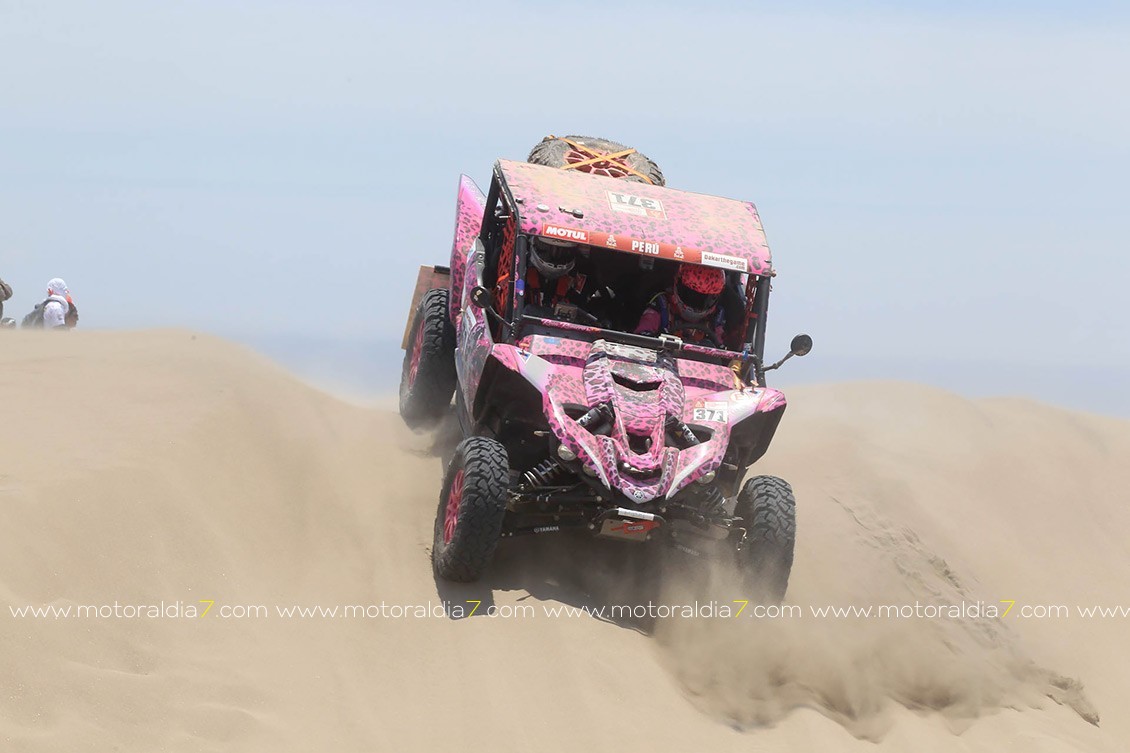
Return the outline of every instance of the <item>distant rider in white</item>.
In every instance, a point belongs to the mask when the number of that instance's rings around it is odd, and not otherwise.
[[[61,278],[54,278],[49,281],[47,289],[48,297],[44,303],[43,314],[43,325],[45,329],[53,329],[67,326],[66,317],[70,304],[68,298],[69,292],[66,284]]]

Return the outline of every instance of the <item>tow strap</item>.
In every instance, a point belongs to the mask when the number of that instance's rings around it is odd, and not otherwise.
[[[636,149],[630,148],[617,152],[603,153],[593,148],[584,146],[567,138],[551,135],[547,138],[563,141],[586,158],[578,162],[564,165],[561,169],[567,170],[588,167],[603,161],[614,162],[617,166],[650,184],[654,184],[650,177],[636,170],[622,158],[635,153]]]

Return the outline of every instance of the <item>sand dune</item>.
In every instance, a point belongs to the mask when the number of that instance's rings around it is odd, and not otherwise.
[[[1121,751],[1130,746],[1127,618],[1083,618],[1077,606],[1130,604],[1129,423],[1012,400],[969,401],[941,391],[902,384],[864,383],[795,389],[777,442],[758,470],[790,478],[799,498],[799,546],[788,600],[804,616],[781,619],[621,619],[552,615],[546,610],[639,602],[643,577],[625,549],[546,538],[505,547],[487,583],[464,588],[434,583],[427,555],[442,466],[432,437],[408,433],[393,414],[338,401],[299,382],[266,360],[222,341],[182,332],[3,334],[0,352],[0,391],[4,404],[0,459],[0,740],[12,751],[647,750]],[[1003,609],[1010,600],[1015,611],[1002,618],[817,618],[810,610],[826,606],[990,604]],[[735,599],[722,571],[688,595],[674,577],[656,597],[671,603]],[[531,607],[531,615],[454,617],[442,614],[441,603],[467,608],[474,600],[503,611]],[[370,606],[369,616],[286,616],[280,609]],[[1068,605],[1070,617],[1019,618],[1021,607]],[[18,612],[26,607],[55,609],[38,617]]]

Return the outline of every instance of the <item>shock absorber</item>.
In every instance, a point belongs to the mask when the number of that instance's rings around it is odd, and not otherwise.
[[[685,506],[695,512],[705,517],[712,517],[724,514],[726,499],[720,490],[714,485],[705,486],[698,484],[693,484],[683,493],[682,501]]]
[[[551,456],[523,474],[523,479],[529,486],[534,487],[549,486],[564,473],[568,469],[557,459]]]
[[[705,515],[719,515],[724,512],[725,498],[719,489],[716,486],[710,485],[703,489],[699,497],[699,508]]]
[[[612,412],[607,404],[603,403],[593,408],[576,420],[578,425],[590,432],[595,432],[598,428],[612,417]]]

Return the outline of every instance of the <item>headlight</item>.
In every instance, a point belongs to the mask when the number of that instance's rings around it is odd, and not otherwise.
[[[571,448],[561,443],[557,448],[557,455],[562,461],[569,462],[576,460],[577,455]]]

